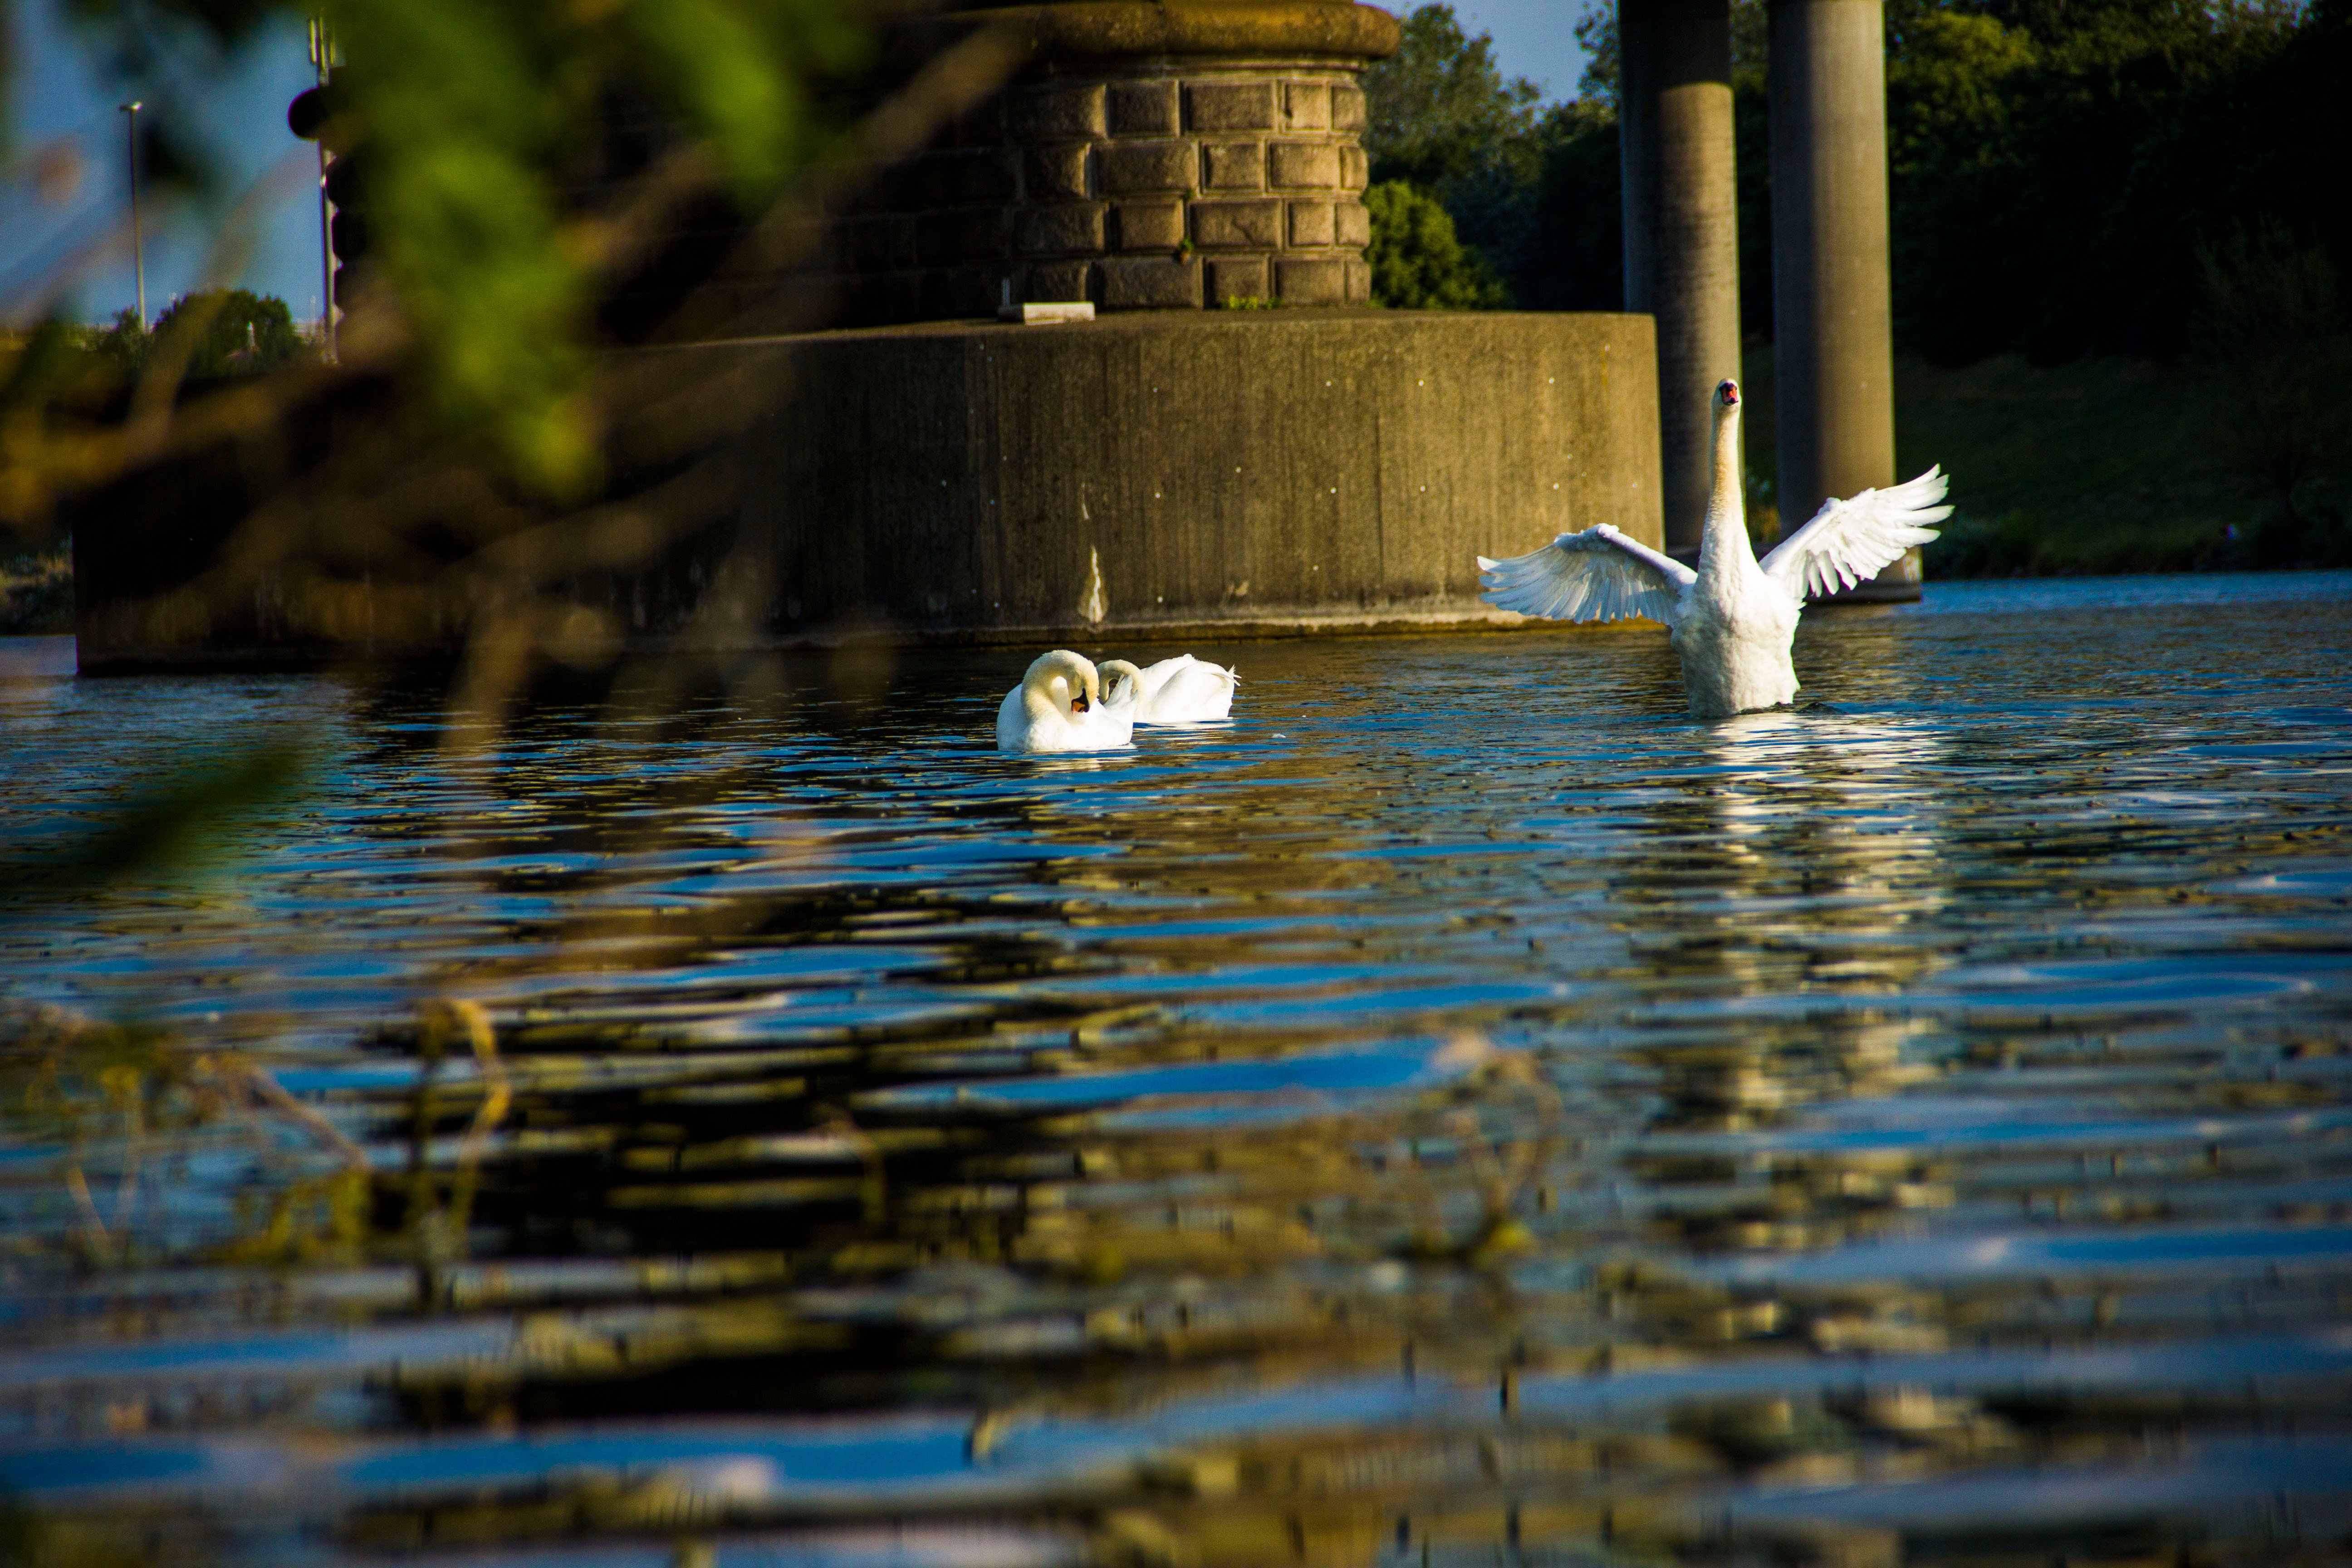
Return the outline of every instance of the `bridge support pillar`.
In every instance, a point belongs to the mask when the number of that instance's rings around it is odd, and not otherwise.
[[[1883,0],[1770,0],[1769,92],[1774,303],[1778,495],[1784,535],[1808,520],[1824,500],[1895,481],[1895,456]],[[1919,597],[1920,559],[1916,549],[1869,581],[1836,595],[1843,600],[1901,600]]]
[[[1624,309],[1654,316],[1656,323],[1664,535],[1668,551],[1689,555],[1698,548],[1711,481],[1711,393],[1717,381],[1739,374],[1738,244],[1728,0],[1619,0]]]

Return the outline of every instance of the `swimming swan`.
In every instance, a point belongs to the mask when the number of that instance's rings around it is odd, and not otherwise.
[[[1003,698],[997,715],[998,750],[1008,754],[1108,751],[1130,745],[1133,717],[1124,710],[1115,711],[1102,702],[1098,673],[1094,664],[1068,650],[1057,650],[1042,655],[1030,665],[1022,684]]]
[[[1105,703],[1117,710],[1132,706],[1136,724],[1185,724],[1229,718],[1238,678],[1234,670],[1181,655],[1140,669],[1127,660],[1107,660],[1099,668],[1107,683]]]
[[[1793,633],[1807,595],[1853,585],[1939,533],[1927,525],[1948,516],[1946,478],[1936,466],[1908,483],[1826,501],[1812,519],[1758,563],[1747,533],[1738,466],[1739,390],[1726,379],[1714,393],[1714,478],[1696,572],[1602,525],[1559,537],[1546,548],[1502,562],[1479,556],[1485,601],[1521,614],[1579,622],[1645,616],[1665,625],[1680,658],[1691,712],[1701,718],[1717,718],[1789,703],[1799,688],[1790,659]]]

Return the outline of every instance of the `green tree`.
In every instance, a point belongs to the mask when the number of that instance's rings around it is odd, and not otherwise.
[[[1461,244],[1447,209],[1432,196],[1400,180],[1373,184],[1364,196],[1371,219],[1370,263],[1374,302],[1390,308],[1475,310],[1499,308],[1508,303],[1509,294],[1483,257]]]
[[[2240,229],[2197,250],[2203,299],[2193,329],[2192,345],[2225,377],[2231,390],[2230,439],[2246,468],[2269,484],[2278,519],[2293,535],[2305,532],[2308,521],[2297,512],[2297,492],[2315,475],[2343,464],[2352,453],[2352,407],[2347,407],[2344,388],[2352,382],[2352,319],[2347,319],[2336,265],[2324,247],[2303,242],[2275,221]]]
[[[1543,156],[1541,180],[1535,194],[1536,236],[1511,280],[1519,300],[1530,309],[1616,310],[1622,308],[1622,240],[1619,133],[1614,100],[1590,91],[1577,100],[1548,109],[1539,129]]]
[[[2098,353],[2167,357],[2179,353],[2199,294],[2196,246],[2238,224],[2318,216],[2325,243],[2342,260],[2352,231],[2311,194],[2352,180],[2352,146],[2330,100],[2352,68],[2342,0],[2301,8],[2261,0],[2219,5],[2189,0],[1900,0],[1888,7],[1889,111],[1898,339],[1940,363],[1958,363],[2013,348],[2045,364]]]
[[[202,290],[181,297],[158,321],[151,337],[159,342],[183,331],[194,334],[188,351],[186,376],[195,380],[268,371],[296,359],[306,347],[295,330],[288,305],[281,300],[240,289]]]
[[[1435,198],[1452,217],[1458,238],[1506,275],[1518,270],[1536,241],[1546,139],[1537,86],[1524,79],[1505,79],[1495,60],[1490,35],[1466,35],[1450,4],[1424,4],[1405,16],[1399,52],[1365,73],[1369,110],[1365,139],[1374,182],[1403,181]],[[1497,305],[1509,302],[1507,289],[1492,297]]]
[[[89,340],[91,347],[121,381],[134,379],[146,366],[154,342],[152,331],[141,325],[134,309],[126,308],[118,311],[107,328]]]

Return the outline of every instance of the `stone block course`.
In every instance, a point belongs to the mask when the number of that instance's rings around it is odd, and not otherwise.
[[[1088,299],[1089,264],[1084,261],[1063,261],[1033,265],[1028,273],[1025,300],[1040,302],[1078,301]]]
[[[941,319],[988,317],[994,315],[1003,282],[1011,275],[1002,268],[962,268],[929,271],[922,274],[922,290],[926,310]]]
[[[919,215],[916,221],[916,247],[918,258],[928,266],[1007,256],[1012,247],[1013,210],[1003,207],[954,209]]]
[[[1005,129],[1005,100],[1002,95],[995,95],[972,107],[952,122],[943,141],[946,145],[962,148],[992,148],[1003,143]]]
[[[1197,259],[1118,258],[1101,262],[1102,304],[1108,310],[1150,309],[1199,309],[1202,303],[1202,268]]]
[[[1175,301],[1258,297],[1326,304],[1369,298],[1353,266],[1370,237],[1369,216],[1358,196],[1369,169],[1358,140],[1365,104],[1350,67],[1306,62],[1175,55],[1128,61],[1057,58],[974,109],[926,150],[897,163],[863,200],[829,216],[824,266],[838,276],[873,280],[857,293],[858,321],[905,320],[969,298],[947,275],[981,269],[1014,281],[1016,301],[1090,298],[1101,310],[1175,308]],[[914,310],[890,276],[934,274]],[[1145,264],[1106,269],[1110,259]]]
[[[1265,189],[1265,163],[1263,143],[1254,142],[1208,142],[1202,145],[1203,163],[1202,189],[1209,191],[1255,191]]]
[[[1282,203],[1272,198],[1253,201],[1198,202],[1191,207],[1194,242],[1204,248],[1274,248],[1282,243]]]
[[[1298,201],[1288,202],[1288,244],[1300,247],[1327,247],[1335,244],[1334,209],[1331,202],[1313,200]]]
[[[1117,232],[1112,240],[1118,249],[1131,251],[1150,249],[1172,250],[1185,238],[1183,204],[1173,200],[1121,203],[1115,208]]]
[[[896,206],[919,208],[1000,203],[1013,200],[1017,193],[1017,158],[1008,148],[929,153],[902,166],[902,174],[895,182]]]
[[[857,270],[874,272],[887,269],[891,262],[891,219],[885,217],[866,217],[855,220],[843,226],[848,237],[851,263]]]
[[[1022,143],[1101,137],[1107,132],[1106,86],[1096,84],[1088,86],[1036,89],[1016,93],[1011,100],[1010,125],[1013,138]]]
[[[1345,302],[1348,294],[1345,263],[1339,258],[1284,258],[1276,261],[1276,295],[1285,302],[1297,304],[1334,304]]]
[[[1198,159],[1192,143],[1171,140],[1127,143],[1113,142],[1103,145],[1098,155],[1098,172],[1102,194],[1112,195],[1153,192],[1192,192],[1197,186]]]
[[[1187,129],[1195,132],[1270,131],[1276,128],[1275,83],[1268,81],[1191,83],[1186,86]]]
[[[1277,189],[1333,189],[1341,185],[1341,148],[1329,142],[1275,142],[1268,148],[1269,184]]]
[[[1179,132],[1178,83],[1171,79],[1113,82],[1108,88],[1108,121],[1110,133],[1121,136],[1170,136]]]
[[[1207,292],[1209,302],[1218,304],[1239,299],[1262,300],[1270,297],[1268,261],[1263,257],[1211,258],[1207,263]]]
[[[1105,249],[1106,207],[1099,202],[1083,202],[1025,209],[1020,216],[1016,237],[1017,249],[1027,255],[1075,252],[1097,255]]]
[[[1024,195],[1029,201],[1076,199],[1089,195],[1087,185],[1088,143],[1072,142],[1029,149],[1024,157]]]
[[[1356,258],[1348,258],[1343,260],[1346,270],[1346,302],[1352,304],[1370,304],[1371,300],[1371,270],[1368,261]]]

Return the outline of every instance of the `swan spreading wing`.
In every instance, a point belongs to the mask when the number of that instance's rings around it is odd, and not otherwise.
[[[1799,599],[1829,594],[1870,577],[1914,546],[1937,539],[1937,530],[1926,526],[1948,517],[1954,508],[1940,504],[1948,484],[1937,465],[1911,481],[1882,490],[1865,489],[1848,500],[1830,499],[1810,521],[1764,557],[1760,567]]]
[[[1478,556],[1485,602],[1525,615],[1579,623],[1642,616],[1670,625],[1683,589],[1696,579],[1691,569],[1622,535],[1616,528],[1603,523],[1577,533],[1560,535],[1549,545],[1523,556],[1498,561]]]

